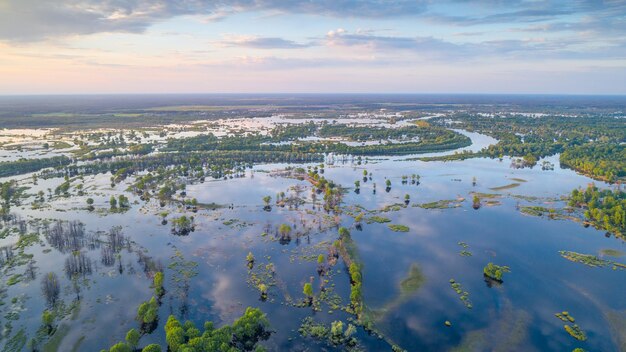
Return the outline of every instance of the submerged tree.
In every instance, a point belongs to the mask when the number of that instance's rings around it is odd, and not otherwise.
[[[264,207],[263,209],[266,211],[271,211],[271,207],[270,204],[271,200],[271,196],[268,195],[263,197]],[[278,202],[278,198],[277,196],[277,200]]]
[[[309,305],[311,305],[313,301],[313,289],[311,283],[305,283],[303,287],[303,293],[307,296],[308,304]]]
[[[481,207],[481,203],[480,198],[476,195],[474,195],[473,198],[473,205],[472,205],[474,209],[479,209]]]
[[[46,300],[47,304],[51,307],[55,306],[60,294],[60,283],[58,278],[56,274],[51,272],[43,277],[41,285],[42,285],[42,292]]]
[[[52,333],[54,320],[55,318],[54,313],[48,310],[44,310],[42,314],[42,322],[45,327],[46,327],[47,331],[48,334]]]
[[[171,229],[172,234],[179,236],[185,236],[194,231],[195,229],[194,224],[194,220],[193,216],[191,217],[187,217],[183,215],[183,216],[172,220],[172,231]]]

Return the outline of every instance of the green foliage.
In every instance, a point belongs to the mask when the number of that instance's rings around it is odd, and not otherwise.
[[[303,293],[308,297],[312,297],[313,295],[313,289],[311,283],[305,283],[303,287]]]
[[[134,329],[130,329],[127,333],[125,339],[127,343],[133,350],[137,348],[141,335]]]
[[[163,279],[164,278],[163,273],[159,271],[160,272],[156,272],[153,278],[153,283],[152,285],[155,291],[155,295],[159,297],[163,295],[164,294]]]
[[[57,167],[59,168],[71,164],[71,159],[64,156],[56,156],[58,157],[47,158],[27,159],[23,159],[12,161],[0,162],[0,178],[19,175],[39,171],[45,168]]]
[[[340,346],[345,347],[341,350],[353,351],[360,351],[357,347],[358,341],[353,336],[356,332],[356,327],[350,323],[344,331],[344,323],[341,321],[335,321],[330,324],[330,328],[326,325],[314,321],[312,317],[306,317],[302,322],[298,331],[304,337],[309,337],[325,343],[329,346],[336,347]]]
[[[292,230],[291,226],[283,223],[283,224],[280,225],[278,231],[281,236],[289,236]]]
[[[157,344],[151,344],[149,345],[148,345],[142,349],[142,352],[162,352],[161,346]]]
[[[391,230],[395,232],[407,232],[411,229],[408,226],[396,224],[389,224],[388,226],[390,230]]]
[[[109,350],[109,352],[132,352],[133,350],[128,344],[121,342],[119,342],[111,347]]]
[[[141,323],[148,324],[155,322],[158,317],[158,304],[156,298],[152,297],[150,301],[144,302],[138,307],[137,314],[137,318]]]
[[[504,273],[510,272],[510,271],[509,267],[505,266],[499,266],[494,264],[490,262],[484,268],[483,272],[485,276],[489,278],[497,281],[502,282],[502,278]]]
[[[591,177],[612,182],[626,178],[626,147],[622,144],[597,144],[593,143],[569,148],[564,151],[560,154],[560,164],[565,167],[568,167]]]
[[[53,323],[54,323],[55,316],[53,312],[49,310],[45,310],[42,314],[42,322],[49,332],[52,330]]]
[[[600,190],[594,185],[589,185],[586,190],[577,189],[573,190],[570,196],[569,205],[575,207],[584,207],[587,209],[584,213],[585,218],[597,227],[612,232],[618,236],[622,236],[626,231],[626,192],[619,190]]]
[[[172,234],[179,236],[185,236],[194,230],[194,218],[183,215],[179,217],[172,220]]]
[[[317,260],[318,264],[323,264],[325,262],[325,258],[323,254],[319,254]]]

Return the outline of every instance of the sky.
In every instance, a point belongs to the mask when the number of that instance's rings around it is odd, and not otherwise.
[[[626,0],[566,0],[562,1],[462,0],[231,0],[0,0],[0,94],[241,93],[446,93],[626,94]]]

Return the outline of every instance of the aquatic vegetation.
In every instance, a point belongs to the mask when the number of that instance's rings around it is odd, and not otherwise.
[[[433,202],[413,205],[424,209],[447,209],[460,207],[462,202],[465,200],[461,198],[462,199],[446,200],[441,200]]]
[[[570,312],[564,311],[563,312],[557,313],[554,315],[562,321],[565,322],[575,323],[575,318],[568,313]]]
[[[360,351],[358,340],[353,336],[356,332],[356,328],[353,324],[348,324],[344,331],[344,323],[341,321],[335,321],[330,324],[330,329],[326,324],[318,323],[311,317],[305,317],[302,321],[298,331],[303,337],[310,337],[316,340],[324,343],[330,346],[337,347],[342,346],[347,351]]]
[[[160,297],[164,295],[165,291],[165,290],[163,286],[163,277],[164,279],[163,273],[159,271],[154,274],[152,286],[154,288],[154,292],[157,297]]]
[[[385,212],[398,211],[402,209],[406,208],[406,204],[402,204],[398,203],[397,204],[393,204],[384,206],[381,210],[381,212]]]
[[[243,315],[234,321],[232,325],[225,325],[219,328],[215,328],[212,322],[204,322],[204,332],[199,331],[192,322],[188,321],[183,324],[171,314],[164,327],[166,335],[165,341],[168,351],[174,352],[193,351],[223,351],[230,352],[258,350],[258,343],[269,338],[271,334],[269,321],[264,313],[257,308],[248,307]],[[114,345],[109,351],[123,352],[136,350],[139,342],[140,336],[136,330],[130,329],[126,335],[125,342],[120,342]],[[157,344],[150,344],[143,348],[142,352],[152,352],[161,351],[161,346]]]
[[[472,207],[477,210],[478,209],[481,207],[481,199],[477,196],[479,195],[474,194],[473,197],[472,203]]]
[[[177,236],[188,236],[191,232],[195,231],[194,218],[193,216],[189,217],[183,215],[177,218],[171,219],[172,226],[171,233]]]
[[[307,297],[308,305],[312,305],[313,301],[313,295],[314,297],[313,289],[311,283],[305,283],[303,287],[303,292],[306,297]]]
[[[157,320],[158,316],[157,317],[158,311],[158,304],[156,298],[152,297],[149,301],[143,303],[138,307],[137,312],[137,320],[144,325],[149,325],[153,323]]]
[[[407,232],[411,229],[408,226],[396,224],[389,224],[388,226],[390,230],[391,230],[395,232]]]
[[[510,189],[515,188],[520,186],[520,183],[510,183],[512,184],[504,185],[505,186],[494,187],[490,188],[490,190],[497,191],[501,191]]]
[[[577,324],[573,324],[572,326],[568,325],[564,325],[564,328],[568,333],[570,335],[576,339],[580,341],[586,341],[587,338],[584,332]]]
[[[470,246],[466,243],[461,241],[457,243],[462,249],[459,253],[460,256],[464,256],[467,257],[472,256],[472,253],[466,249],[470,248],[468,247]]]
[[[489,279],[494,280],[501,283],[504,280],[502,280],[504,273],[506,273],[510,272],[510,270],[508,266],[499,266],[494,264],[490,262],[484,267],[483,272],[484,276]]]
[[[606,260],[601,259],[593,255],[583,254],[575,252],[569,251],[559,251],[560,255],[564,258],[573,262],[584,264],[591,267],[603,267],[607,266],[611,264],[611,262]]]
[[[468,292],[463,290],[462,285],[454,280],[455,279],[451,279],[449,280],[451,288],[459,295],[459,299],[462,301],[466,308],[471,309],[473,308],[472,304],[469,298],[469,294]]]
[[[373,223],[386,223],[391,222],[391,220],[387,218],[379,216],[374,216],[367,218],[366,223],[370,224]]]

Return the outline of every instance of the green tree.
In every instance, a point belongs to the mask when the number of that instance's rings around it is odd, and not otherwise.
[[[141,335],[134,329],[130,329],[127,333],[125,339],[127,343],[133,350],[137,348]]]
[[[164,292],[163,283],[163,273],[159,271],[160,272],[155,273],[153,280],[153,287],[157,296],[162,296]]]
[[[47,310],[43,310],[45,311],[42,314],[42,322],[47,329],[49,335],[52,330],[54,321],[55,318],[54,315],[51,311]]]
[[[131,352],[133,351],[131,347],[127,344],[122,342],[119,342],[110,348],[109,352]]]
[[[313,296],[313,289],[311,283],[305,283],[303,287],[303,293],[306,295],[308,299],[309,305],[312,304]]]
[[[151,344],[149,345],[148,345],[142,349],[142,352],[162,352],[161,346],[157,344]]]

